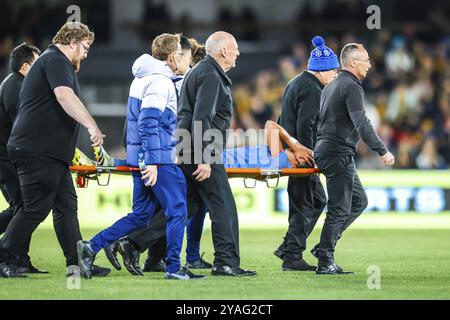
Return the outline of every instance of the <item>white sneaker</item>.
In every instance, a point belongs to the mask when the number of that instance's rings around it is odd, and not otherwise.
[[[81,276],[81,272],[79,266],[77,265],[69,265],[67,268],[66,273],[66,277],[72,277],[70,276],[79,277]]]

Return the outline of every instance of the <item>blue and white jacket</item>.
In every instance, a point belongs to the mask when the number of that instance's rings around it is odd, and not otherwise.
[[[138,157],[139,153],[145,153],[145,164],[173,164],[175,159],[175,149],[176,141],[172,136],[176,129],[177,121],[176,117],[177,111],[177,97],[175,87],[171,79],[175,76],[165,62],[156,59],[148,54],[144,54],[136,60],[132,68],[132,71],[135,78],[131,84],[128,102],[127,117],[127,163],[132,166],[138,166]]]

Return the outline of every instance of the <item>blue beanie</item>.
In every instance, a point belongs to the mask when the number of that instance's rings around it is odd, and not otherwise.
[[[325,46],[325,42],[323,38],[319,36],[315,36],[312,40],[313,45],[316,47],[311,53],[310,59],[308,60],[308,64],[307,69],[313,71],[326,71],[338,68],[340,66],[336,55],[331,49]]]

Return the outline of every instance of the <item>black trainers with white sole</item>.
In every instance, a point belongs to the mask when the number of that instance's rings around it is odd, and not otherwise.
[[[167,279],[180,280],[202,279],[206,278],[206,276],[202,275],[196,275],[194,274],[186,268],[184,267],[183,267],[174,273],[170,273],[166,272],[165,278]]]

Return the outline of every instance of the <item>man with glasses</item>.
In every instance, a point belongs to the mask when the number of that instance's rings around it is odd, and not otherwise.
[[[93,146],[102,145],[104,136],[79,98],[80,90],[76,74],[80,67],[81,60],[86,58],[89,47],[94,42],[94,35],[86,25],[74,22],[65,24],[54,37],[53,43],[35,62],[24,80],[19,100],[20,106],[7,146],[11,160],[18,172],[23,202],[22,206],[9,224],[3,237],[0,242],[0,275],[4,277],[25,276],[17,270],[17,259],[27,253],[27,242],[38,225],[45,220],[52,209],[54,224],[57,237],[66,259],[67,274],[70,275],[77,272],[78,266],[76,243],[81,237],[77,214],[77,197],[69,169],[75,150],[80,124],[88,129]],[[111,271],[106,268],[104,276]]]
[[[327,204],[328,210],[323,228],[317,253],[319,261],[316,274],[341,274],[352,273],[345,271],[334,262],[334,253],[336,244],[344,232],[366,208],[368,204],[367,196],[356,171],[354,157],[356,150],[356,146],[360,138],[374,151],[378,153],[386,166],[394,165],[394,157],[380,139],[366,115],[364,109],[364,93],[361,82],[366,76],[371,66],[368,54],[361,44],[349,43],[342,49],[340,57],[342,70],[335,80],[322,90],[317,137],[317,142],[314,150],[316,163],[326,177],[327,182],[328,200]]]
[[[177,118],[177,95],[172,79],[182,64],[182,52],[179,35],[169,34],[162,34],[154,39],[152,46],[152,56],[146,54],[137,59],[133,66],[133,74],[135,78],[131,84],[127,115],[127,164],[131,166],[140,167],[142,172],[133,172],[133,203],[132,212],[96,235],[89,241],[78,241],[79,264],[83,278],[91,278],[92,266],[97,253],[117,240],[136,230],[143,228],[150,222],[154,214],[161,208],[167,220],[167,253],[166,278],[185,280],[204,277],[192,273],[188,270],[181,267],[180,257],[187,217],[186,182],[182,171],[176,164],[174,150],[175,140],[172,136],[176,128]],[[131,272],[135,275],[144,275],[139,267]],[[127,269],[135,267],[131,264]]]

